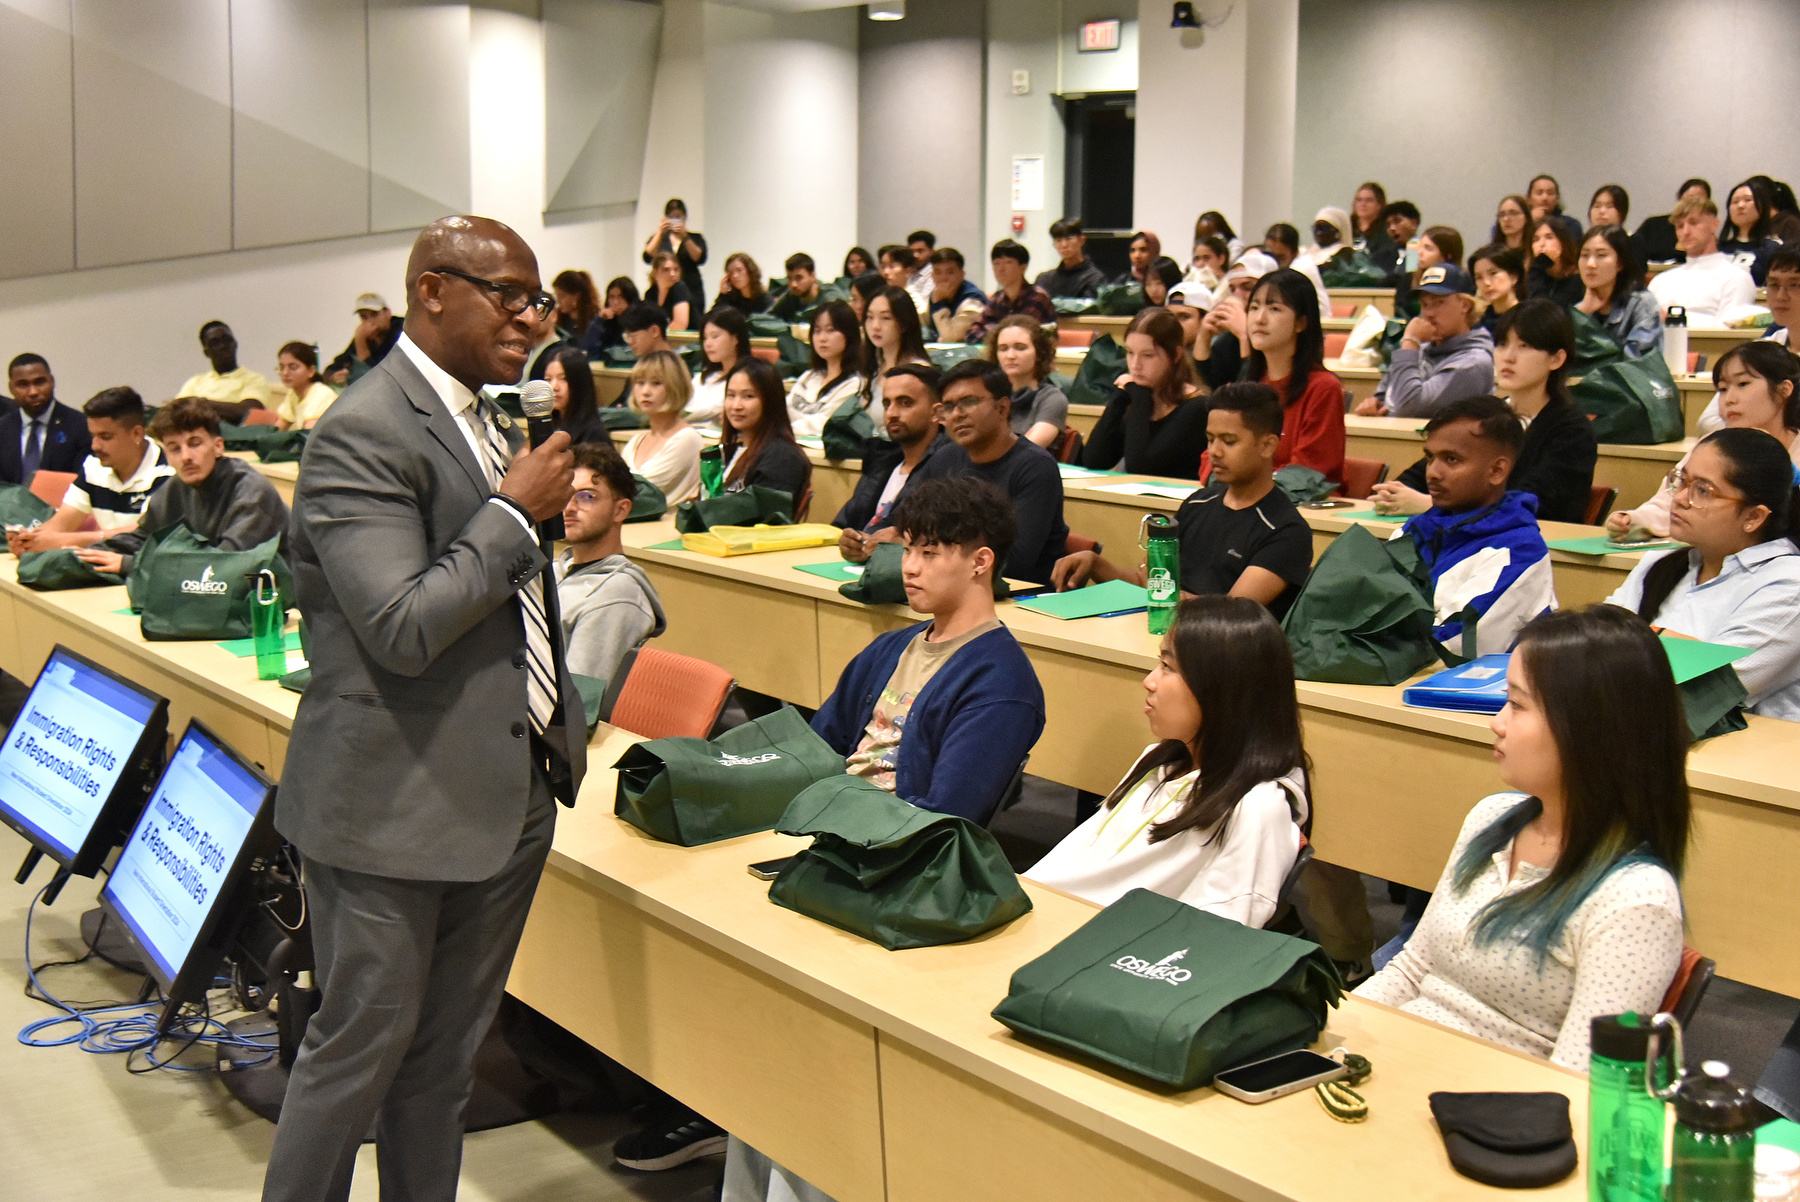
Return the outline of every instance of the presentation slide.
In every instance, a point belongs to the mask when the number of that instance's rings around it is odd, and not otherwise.
[[[167,978],[178,975],[246,839],[268,787],[197,730],[189,728],[105,885],[103,895],[130,927]]]
[[[155,710],[156,699],[125,685],[59,650],[48,661],[0,750],[0,807],[65,863],[77,855]]]

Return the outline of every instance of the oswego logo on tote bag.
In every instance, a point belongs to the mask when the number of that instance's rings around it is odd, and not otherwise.
[[[200,578],[183,580],[180,585],[181,592],[191,594],[206,594],[211,595],[224,594],[229,591],[229,586],[225,581],[215,580],[213,567],[209,564],[204,570]]]
[[[778,752],[770,752],[759,755],[743,757],[723,752],[717,762],[726,767],[735,767],[748,766],[766,763],[778,760],[782,758]]]
[[[1186,957],[1190,949],[1184,948],[1154,963],[1129,955],[1122,956],[1111,965],[1117,970],[1146,979],[1163,981],[1172,985],[1179,985],[1191,979],[1193,975],[1192,971],[1174,966]]]

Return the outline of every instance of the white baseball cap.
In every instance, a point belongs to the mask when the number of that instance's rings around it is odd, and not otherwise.
[[[375,292],[365,292],[357,297],[353,307],[355,312],[378,312],[389,307],[385,299]]]

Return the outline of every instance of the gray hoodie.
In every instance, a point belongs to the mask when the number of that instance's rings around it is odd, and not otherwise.
[[[1391,416],[1430,418],[1451,402],[1466,398],[1492,395],[1494,387],[1493,338],[1485,328],[1477,327],[1466,333],[1442,341],[1423,344],[1419,350],[1396,349],[1376,395]]]
[[[573,673],[611,681],[626,653],[665,631],[668,625],[655,589],[641,568],[623,555],[613,555],[574,567],[571,552],[566,550],[554,562],[568,667]]]

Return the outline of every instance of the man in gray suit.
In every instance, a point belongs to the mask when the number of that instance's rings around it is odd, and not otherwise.
[[[583,706],[562,662],[558,615],[533,523],[558,513],[572,493],[572,459],[564,433],[515,458],[523,431],[478,394],[483,385],[514,383],[554,311],[529,248],[510,228],[485,218],[448,217],[425,229],[407,263],[408,324],[394,351],[346,391],[310,435],[294,499],[289,541],[300,606],[309,627],[312,677],[295,717],[275,814],[278,830],[301,850],[321,1002],[293,1068],[264,1186],[265,1200],[346,1199],[359,1145],[374,1121],[383,1200],[454,1198],[475,1052],[494,1015],[553,833],[556,798],[571,804],[586,764]]]

